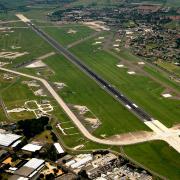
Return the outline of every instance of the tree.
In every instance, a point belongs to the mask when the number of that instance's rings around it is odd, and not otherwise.
[[[44,131],[44,127],[48,124],[49,118],[47,117],[41,117],[37,119],[32,119],[22,120],[17,123],[18,124],[18,128],[21,129],[22,129],[23,133],[28,139],[35,136],[36,135]]]
[[[180,48],[180,38],[177,38],[176,41],[177,48]]]
[[[47,177],[44,179],[49,180],[54,180],[54,175],[51,173],[45,176]]]
[[[78,174],[79,175],[83,178],[88,179],[89,179],[89,178],[85,170],[81,170]]]

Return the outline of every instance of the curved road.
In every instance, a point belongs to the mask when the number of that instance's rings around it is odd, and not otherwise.
[[[130,111],[136,115],[141,120],[144,122],[147,121],[151,121],[154,119],[151,116],[126,97],[118,90],[113,87],[110,83],[105,80],[96,73],[93,71],[78,58],[68,50],[65,48],[59,43],[47,34],[32,23],[30,21],[26,22],[28,21],[24,22],[30,27],[31,27],[33,31],[37,33],[37,34],[45,40],[52,46],[61,54],[65,56],[69,61],[77,66],[80,70],[84,72],[90,77],[105,90],[114,97]]]
[[[89,133],[89,131],[84,127],[80,121],[76,116],[70,109],[62,99],[51,86],[47,81],[41,78],[30,75],[15,71],[9,69],[3,68],[0,67],[0,70],[15,74],[29,78],[39,81],[43,84],[50,93],[61,107],[68,116],[74,123],[85,137],[90,140],[97,143],[109,145],[127,145],[139,143],[148,141],[158,139],[158,138],[156,135],[148,138],[147,137],[132,139],[134,140],[117,141],[102,139],[96,137]]]
[[[171,131],[158,121],[157,120],[144,122],[146,123],[145,124],[151,128],[155,133],[151,136],[145,137],[138,137],[138,136],[133,139],[128,139],[119,140],[101,139],[96,137],[89,133],[89,131],[84,127],[80,121],[76,116],[70,109],[63,100],[56,92],[49,83],[45,80],[41,78],[30,75],[15,71],[0,67],[0,70],[15,74],[22,76],[40,81],[46,88],[54,98],[68,116],[74,123],[85,137],[90,140],[97,143],[109,145],[128,145],[140,143],[153,140],[164,140],[178,152],[180,153],[180,143],[179,139],[180,131],[171,132],[173,131]]]

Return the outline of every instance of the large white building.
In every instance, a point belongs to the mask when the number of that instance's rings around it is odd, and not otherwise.
[[[3,146],[8,147],[13,144],[17,141],[22,138],[22,136],[10,133],[4,130],[0,129],[0,146]]]
[[[8,179],[11,180],[23,180],[30,179],[36,176],[37,173],[44,167],[45,161],[41,159],[33,158],[31,159],[20,168],[13,173],[15,174]]]

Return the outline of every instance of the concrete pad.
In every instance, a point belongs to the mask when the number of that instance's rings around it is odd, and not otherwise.
[[[114,41],[118,42],[121,42],[121,39],[117,39]]]
[[[139,65],[143,65],[146,64],[142,61],[138,62]]]
[[[133,71],[128,71],[127,73],[131,75],[137,74]]]
[[[155,132],[158,133],[162,133],[162,131],[157,127],[153,124],[153,121],[145,121],[144,123],[151,129]]]
[[[116,51],[120,52],[120,49],[119,48],[115,48]]]
[[[104,39],[104,37],[100,36],[102,37],[98,37],[99,40]]]
[[[119,47],[119,44],[114,44],[113,47]]]
[[[37,61],[33,63],[26,66],[26,68],[35,68],[46,67],[47,65],[40,60],[41,61]]]
[[[115,65],[118,67],[121,68],[126,67],[122,64]]]
[[[172,95],[168,93],[166,94],[162,94],[163,97],[168,98],[172,97]]]
[[[93,45],[101,44],[103,43],[99,41],[95,41],[97,42],[93,43]]]
[[[76,30],[70,29],[69,29],[67,33],[70,34],[76,34],[78,32]]]
[[[25,22],[29,22],[31,21],[22,14],[16,14],[16,15],[21,21]]]
[[[154,120],[153,123],[157,126],[164,131],[168,132],[170,130],[168,128],[159,121],[158,120]]]

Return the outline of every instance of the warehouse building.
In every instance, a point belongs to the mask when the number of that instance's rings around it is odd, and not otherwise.
[[[41,159],[33,158],[31,159],[20,168],[14,172],[14,175],[10,177],[10,180],[27,179],[36,179],[39,171],[44,167],[45,163],[45,161]]]
[[[11,146],[13,144],[17,141],[21,139],[22,137],[22,136],[14,134],[13,134],[2,129],[0,129],[0,146],[7,147]]]

